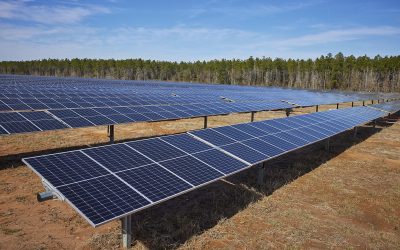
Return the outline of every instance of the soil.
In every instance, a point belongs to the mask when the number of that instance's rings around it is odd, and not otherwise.
[[[133,215],[134,249],[233,249],[312,248],[400,249],[400,117],[393,117],[380,122],[374,129],[371,125],[361,126],[355,139],[352,130],[330,139],[330,151],[325,151],[323,142],[302,149],[268,162],[265,183],[260,185],[256,183],[257,169],[253,168]],[[40,203],[36,202],[36,193],[44,190],[40,179],[20,161],[22,157],[106,144],[108,140],[105,127],[99,127],[6,136],[0,137],[0,249],[121,249],[120,222],[116,221],[94,229],[67,204],[57,200],[53,200]],[[203,128],[203,118],[176,121],[120,125],[115,128],[117,141],[122,141],[183,132]],[[211,127],[250,121],[250,114],[236,114],[227,116],[209,117],[207,124]],[[284,112],[257,112],[256,120],[285,116]],[[293,115],[315,111],[315,108],[294,109]],[[320,106],[320,111],[337,106]]]

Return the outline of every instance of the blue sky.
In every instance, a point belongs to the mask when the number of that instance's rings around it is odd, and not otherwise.
[[[249,57],[314,58],[324,54],[342,52],[346,55],[400,55],[400,1],[393,0],[359,1],[345,0],[252,1],[220,0],[199,1],[189,0],[142,1],[128,0],[86,1],[42,1],[28,0],[0,1],[0,60],[24,60],[48,58],[113,58],[117,59],[134,58],[185,61],[240,58],[244,59]]]

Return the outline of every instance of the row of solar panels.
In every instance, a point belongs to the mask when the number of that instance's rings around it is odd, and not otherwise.
[[[394,101],[390,102],[386,102],[377,104],[370,105],[371,107],[388,112],[389,113],[395,113],[400,110],[400,101]]]
[[[183,134],[167,136],[137,141],[34,157],[24,158],[23,161],[45,181],[60,197],[64,198],[94,227],[143,209],[243,170],[253,165],[306,146],[370,121],[386,115],[384,112],[366,107],[357,107],[322,112],[264,121],[201,130]]]
[[[51,110],[47,111],[19,112],[0,112],[0,134],[10,134],[31,132],[83,127],[118,124],[136,122],[169,120],[195,117],[244,112],[292,108],[294,107],[286,102],[278,102],[230,103],[220,103],[212,105],[203,104],[189,105],[144,106],[128,107],[100,108],[72,109]]]
[[[341,93],[285,89],[276,88],[197,84],[154,82],[150,83],[134,81],[115,81],[91,79],[45,78],[15,76],[11,77],[0,77],[0,110],[27,110],[73,108],[96,107],[108,107],[142,105],[155,105],[221,102],[222,96],[235,101],[262,101],[287,100],[300,106],[307,106],[372,99],[378,99],[377,95],[354,93]]]

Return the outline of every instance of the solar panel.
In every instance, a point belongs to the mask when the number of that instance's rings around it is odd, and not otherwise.
[[[187,134],[179,134],[181,135],[166,136],[160,137],[160,139],[180,149],[185,152],[189,153],[190,154],[207,150],[212,149],[212,147],[208,145],[197,140],[191,136]]]
[[[72,183],[109,174],[110,173],[80,151],[72,151],[66,153],[49,155],[40,157],[26,158],[23,160],[55,187]]]
[[[228,155],[219,150],[213,149],[205,151],[193,154],[194,157],[198,159],[211,166],[227,175],[238,171],[248,167],[248,164],[244,163],[243,162]]]
[[[51,120],[39,120],[33,121],[31,122],[43,131],[50,130],[64,129],[69,127],[59,121],[54,119]]]
[[[185,156],[178,158],[169,160],[161,162],[161,165],[175,174],[181,177],[190,183],[194,186],[201,185],[216,179],[223,176],[222,173],[212,168],[206,164],[196,159],[191,156]]]
[[[62,195],[84,216],[95,226],[137,211],[206,184],[220,179],[247,168],[252,165],[286,153],[327,137],[327,133],[331,135],[338,133],[337,129],[346,129],[340,125],[331,130],[322,129],[328,125],[335,126],[338,119],[342,125],[352,121],[364,122],[378,116],[384,116],[384,112],[370,112],[365,107],[357,110],[344,110],[327,112],[322,115],[318,114],[303,115],[298,117],[312,117],[312,119],[300,119],[309,125],[298,127],[300,123],[288,123],[284,132],[263,131],[248,124],[243,124],[239,126],[227,126],[229,129],[209,129],[197,131],[186,134],[167,136],[131,142],[24,159],[26,163],[49,183]],[[247,129],[252,132],[253,136],[247,136]],[[272,124],[284,123],[286,119],[280,119],[278,123]],[[212,146],[215,142],[220,147]],[[253,131],[257,131],[257,139]],[[226,137],[220,133],[226,133]]]
[[[254,164],[261,161],[265,160],[269,158],[267,155],[263,154],[260,152],[250,148],[240,143],[234,143],[221,147],[221,148],[226,151],[244,160],[249,163]]]
[[[40,129],[36,126],[31,123],[32,122],[26,121],[16,121],[18,122],[13,122],[1,123],[1,126],[11,134],[14,133],[22,133],[29,132],[40,131]]]
[[[133,187],[143,194],[153,202],[155,202],[180,193],[189,189],[193,187],[193,186],[164,168],[157,164],[150,164],[152,165],[143,166],[138,168],[120,172],[116,174]]]
[[[226,136],[235,140],[244,140],[252,138],[252,136],[246,133],[242,132],[242,131],[230,126],[225,126],[223,127],[213,128],[212,130],[216,131]]]
[[[108,175],[102,177],[86,180],[57,188],[73,206],[90,221],[92,225],[100,225],[117,217],[144,207],[145,206],[150,204],[150,202],[119,179],[112,175]]]
[[[182,156],[186,155],[185,154],[184,152],[169,144],[157,138],[155,139],[149,139],[140,141],[136,141],[127,143],[127,145],[133,148],[144,155],[145,155],[149,158],[157,162],[166,160]]]
[[[104,166],[113,172],[123,171],[123,170],[140,167],[141,166],[151,164],[153,161],[134,150],[130,147],[124,144],[117,144],[113,145],[88,149],[82,151],[92,159]]]
[[[194,135],[214,145],[219,146],[228,144],[233,143],[236,141],[234,140],[229,137],[223,135],[211,129],[204,129],[206,130],[201,130],[190,132],[190,134]]]
[[[285,152],[285,150],[279,148],[273,145],[259,139],[255,138],[250,140],[244,141],[242,143],[247,146],[256,150],[261,153],[270,157],[273,157],[281,154]]]

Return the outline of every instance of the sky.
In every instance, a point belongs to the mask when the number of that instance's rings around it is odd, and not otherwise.
[[[189,61],[223,59],[245,59],[249,57],[294,58],[314,58],[330,53],[334,54],[341,52],[345,54],[358,56],[365,55],[372,56],[400,55],[400,0],[309,0],[287,1],[249,0],[245,1],[231,0],[140,0],[111,0],[99,1],[57,0],[53,1],[23,0],[6,1],[0,0],[0,61],[9,60],[27,60],[49,58],[84,58],[121,59],[136,58],[175,61]]]

